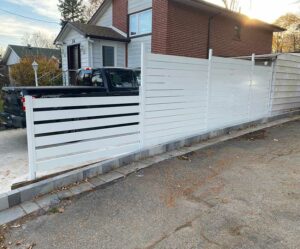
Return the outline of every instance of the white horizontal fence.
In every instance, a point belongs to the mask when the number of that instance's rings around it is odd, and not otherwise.
[[[254,56],[252,61],[240,60],[227,58],[213,57],[211,51],[209,60],[156,54],[144,54],[142,73],[143,77],[144,121],[144,142],[145,146],[151,146],[169,141],[200,134],[217,129],[228,127],[255,120],[268,116],[270,101],[270,94],[272,75],[272,68],[264,66],[255,66],[254,61]]]
[[[272,67],[256,66],[254,60],[250,61],[216,57],[212,56],[211,50],[209,59],[201,59],[145,53],[142,49],[142,82],[139,96],[134,96],[55,98],[36,99],[29,96],[26,97],[26,115],[30,172],[31,178],[35,178],[37,172],[64,169],[68,167],[74,168],[121,155],[134,152],[144,148],[206,133],[215,130],[257,120],[268,116],[270,109]]]
[[[75,168],[87,164],[99,161],[119,155],[131,152],[136,151],[140,148],[140,119],[139,114],[140,110],[139,101],[139,96],[89,97],[63,98],[33,98],[27,95],[25,99],[26,107],[26,114],[28,145],[30,175],[31,179],[35,178],[37,172],[52,171],[57,168]]]

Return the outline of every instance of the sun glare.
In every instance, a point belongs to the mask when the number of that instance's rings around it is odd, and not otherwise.
[[[246,14],[247,15],[252,18],[259,19],[266,22],[272,23],[278,18],[288,12],[295,12],[300,11],[300,4],[296,5],[294,0],[239,0],[242,13]],[[223,6],[223,4],[221,0],[206,0],[209,1],[209,2]]]

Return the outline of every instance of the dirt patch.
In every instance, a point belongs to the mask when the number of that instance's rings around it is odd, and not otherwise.
[[[253,132],[245,135],[241,137],[240,136],[240,140],[247,140],[249,141],[262,140],[266,138],[267,138],[267,131],[265,130],[260,130],[255,132]]]

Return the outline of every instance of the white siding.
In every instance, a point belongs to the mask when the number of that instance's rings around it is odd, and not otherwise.
[[[273,92],[272,99],[272,115],[277,115],[288,112],[294,109],[300,108],[300,56],[289,54],[283,54],[278,56],[274,72]]]
[[[152,36],[150,35],[148,36],[146,36],[138,38],[132,38],[130,43],[128,45],[128,67],[134,68],[136,67],[140,67],[141,65],[141,44],[144,43],[145,45],[146,52],[150,54],[151,50]]]
[[[92,54],[93,60],[93,67],[96,68],[101,67],[103,66],[102,47],[103,45],[116,47],[115,48],[115,59],[116,65],[114,66],[121,67],[125,67],[125,60],[126,62],[125,53],[125,43],[119,42],[109,41],[99,40],[95,40],[93,44],[93,50]]]
[[[111,3],[104,11],[104,12],[96,23],[96,25],[101,26],[107,27],[111,27],[112,25],[112,18],[113,14],[112,5]]]
[[[152,0],[129,0],[128,3],[128,12],[129,14],[135,12],[140,11],[145,9],[153,7],[152,6]]]
[[[5,65],[9,66],[11,65],[18,64],[20,61],[20,59],[18,55],[12,50],[7,61],[7,64]]]

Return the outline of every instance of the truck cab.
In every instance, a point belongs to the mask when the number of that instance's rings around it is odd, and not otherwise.
[[[0,117],[6,126],[16,128],[22,128],[26,127],[26,121],[25,108],[23,105],[23,98],[28,95],[37,98],[81,97],[96,96],[122,96],[139,95],[139,89],[138,72],[135,70],[124,68],[111,68],[107,67],[105,68],[98,68],[94,69],[90,68],[86,68],[78,70],[75,85],[70,86],[48,87],[3,87],[2,92],[4,99],[4,111],[0,113]]]

